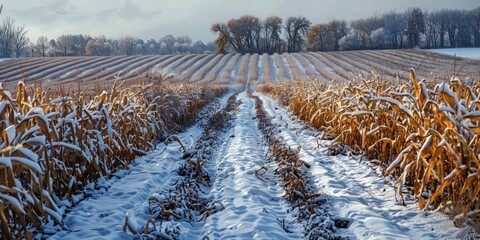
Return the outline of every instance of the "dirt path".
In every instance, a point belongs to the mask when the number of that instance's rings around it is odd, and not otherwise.
[[[284,192],[277,178],[272,172],[275,168],[272,163],[268,163],[266,158],[267,148],[256,124],[256,115],[254,110],[254,100],[247,97],[245,91],[237,96],[241,103],[238,115],[233,127],[229,133],[229,139],[223,143],[215,160],[216,164],[215,182],[212,187],[211,196],[214,201],[221,201],[226,208],[207,219],[202,234],[207,236],[211,239],[227,239],[231,238],[248,239],[290,239],[299,237],[300,226],[289,224],[289,230],[293,233],[286,233],[282,226],[282,221],[289,222],[295,221],[294,215],[288,213],[289,206],[282,196]],[[257,177],[256,170],[263,168],[268,169],[267,173]]]

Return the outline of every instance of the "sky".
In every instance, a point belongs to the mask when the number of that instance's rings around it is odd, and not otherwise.
[[[467,9],[472,9],[480,5],[480,0],[315,0],[179,0],[0,0],[3,5],[3,10],[0,16],[0,21],[8,16],[13,17],[16,24],[25,26],[28,31],[28,35],[34,43],[39,36],[46,36],[50,39],[63,34],[88,34],[92,36],[104,35],[113,38],[118,38],[122,36],[133,36],[145,39],[158,39],[170,33],[175,36],[188,35],[195,41],[212,42],[215,37],[210,30],[210,26],[216,22],[225,22],[232,18],[237,18],[246,14],[253,15],[263,19],[274,14],[285,19],[290,16],[304,16],[313,23],[319,23],[326,22],[332,19],[343,19],[350,20],[377,15],[394,10],[401,12],[410,7],[418,7],[422,9],[435,10],[444,8]]]

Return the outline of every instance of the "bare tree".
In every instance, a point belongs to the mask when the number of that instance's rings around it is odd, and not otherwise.
[[[407,10],[408,14],[407,34],[410,46],[411,47],[419,46],[420,40],[420,35],[425,32],[425,26],[424,17],[421,9],[419,8],[414,8],[410,10]]]
[[[334,43],[334,49],[332,50],[338,50],[339,48],[338,42],[342,37],[347,35],[348,31],[347,22],[344,20],[332,20],[326,24],[329,30],[332,34]]]
[[[407,24],[406,20],[405,15],[400,13],[395,13],[397,12],[393,11],[383,15],[384,28],[385,34],[389,35],[390,41],[389,47],[394,48],[403,48],[404,46],[403,42],[405,30],[407,28]]]
[[[264,25],[264,37],[265,41],[264,52],[271,54],[275,52],[280,52],[281,44],[282,41],[280,35],[281,35],[282,27],[283,20],[280,17],[276,16],[270,16],[265,20]]]
[[[73,35],[59,35],[61,36],[57,37],[56,44],[57,44],[57,48],[61,53],[64,56],[70,55],[72,52],[74,45]]]
[[[382,27],[384,23],[382,19],[377,17],[372,17],[368,18],[364,18],[353,21],[351,23],[352,28],[356,31],[359,38],[359,40],[363,48],[366,49],[371,48],[372,44],[372,41],[370,37],[373,31],[378,29]]]
[[[219,35],[215,41],[217,48],[217,52],[225,52],[230,45],[236,51],[242,53],[246,53],[261,52],[261,33],[262,27],[258,18],[250,15],[246,15],[236,19],[230,19],[227,24],[221,23],[216,23],[212,25],[211,30],[214,33]]]
[[[161,48],[164,50],[162,52],[165,54],[170,54],[174,53],[174,47],[176,40],[174,36],[172,35],[167,35],[160,39],[161,44]]]
[[[40,53],[41,58],[42,57],[45,57],[45,55],[48,49],[49,45],[49,41],[47,37],[45,36],[40,36],[37,41],[36,46]]]
[[[30,41],[28,37],[26,36],[27,32],[24,26],[17,26],[15,29],[14,33],[13,44],[15,51],[15,55],[16,57],[20,57]]]
[[[12,57],[13,49],[13,44],[15,36],[15,31],[14,22],[13,18],[9,17],[8,17],[6,18],[5,18],[1,26],[0,27],[0,46],[1,52],[0,56],[5,57],[7,58]]]
[[[228,44],[232,44],[233,47],[233,42],[229,36],[229,32],[228,27],[226,24],[222,23],[216,23],[211,26],[211,30],[214,34],[218,34],[218,36],[215,40],[216,49],[216,53],[218,54],[227,52]]]
[[[100,35],[88,41],[85,49],[86,55],[93,56],[108,56],[112,54],[113,50],[113,46],[112,41],[108,39],[104,36]]]
[[[288,52],[299,52],[304,48],[306,35],[311,24],[311,22],[304,17],[300,16],[298,17],[290,17],[286,20],[284,28],[286,32],[287,38],[287,44],[288,44],[287,48]]]
[[[121,55],[135,55],[136,53],[136,44],[137,38],[136,38],[129,36],[124,36],[126,37],[121,37],[118,42],[118,54]]]
[[[474,8],[476,9],[471,10],[469,14],[471,23],[472,31],[474,46],[476,47],[480,47],[480,7]]]
[[[324,24],[313,24],[309,29],[307,35],[306,41],[307,43],[312,45],[313,49],[313,51],[325,51],[327,50],[326,45],[327,45],[327,41],[330,37],[331,40],[334,37],[330,33],[328,26]]]

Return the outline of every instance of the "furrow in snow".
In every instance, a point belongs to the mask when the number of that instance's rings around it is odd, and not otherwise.
[[[298,227],[290,223],[290,230],[294,233],[286,233],[282,225],[283,219],[287,224],[295,220],[291,214],[287,214],[289,206],[282,197],[284,193],[280,185],[271,180],[275,178],[271,171],[274,166],[268,166],[266,158],[266,146],[256,125],[254,107],[254,101],[246,96],[245,91],[237,96],[242,103],[233,128],[229,131],[230,138],[222,144],[216,162],[216,170],[215,181],[212,187],[211,196],[214,201],[221,201],[226,208],[208,218],[201,235],[206,236],[210,239],[287,239],[298,238]],[[256,176],[256,171],[266,165],[270,172],[260,178]]]

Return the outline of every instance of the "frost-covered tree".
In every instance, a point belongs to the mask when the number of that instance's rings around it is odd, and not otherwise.
[[[36,44],[36,48],[37,48],[41,57],[45,57],[46,52],[47,53],[49,46],[49,41],[47,37],[45,36],[40,36],[37,40]]]
[[[358,32],[353,29],[351,29],[349,33],[345,36],[340,39],[338,45],[339,43],[339,49],[342,50],[356,50],[360,48],[360,44],[359,37],[357,33]]]
[[[118,41],[118,49],[117,54],[120,55],[135,55],[136,53],[136,43],[138,39],[134,37],[128,36],[124,36],[126,37],[121,37]]]
[[[88,41],[86,45],[85,51],[87,56],[108,56],[114,53],[114,48],[111,40],[102,35],[100,35]]]
[[[423,14],[421,9],[419,8],[414,8],[407,11],[406,15],[408,15],[407,22],[407,34],[410,47],[412,47],[419,46],[421,34],[425,32],[425,24]]]
[[[13,56],[13,42],[15,35],[15,30],[14,19],[10,17],[8,17],[3,20],[1,27],[0,25],[0,57],[8,58]]]
[[[70,55],[73,53],[74,43],[73,35],[59,35],[61,36],[57,37],[56,44],[58,50],[61,55],[65,56]]]
[[[389,44],[388,44],[390,48],[402,48],[404,47],[404,43],[403,41],[404,37],[404,33],[407,25],[405,15],[394,11],[393,11],[383,15],[384,29],[385,33],[388,37],[389,41]]]
[[[14,31],[13,44],[14,49],[15,53],[15,57],[19,57],[22,56],[23,52],[27,47],[30,42],[29,38],[26,36],[27,32],[24,26],[16,26]]]
[[[382,27],[372,31],[370,37],[372,45],[371,47],[374,49],[380,49],[384,48],[384,30]]]

